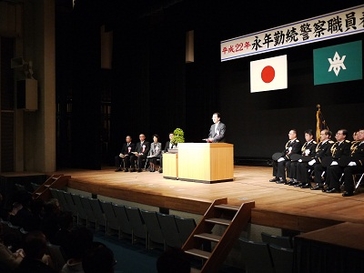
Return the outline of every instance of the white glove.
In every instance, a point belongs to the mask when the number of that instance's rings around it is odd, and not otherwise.
[[[280,157],[277,161],[277,162],[281,162],[286,160],[282,157]]]
[[[317,162],[315,161],[317,160],[313,159],[309,161],[308,164],[309,165],[311,166]]]
[[[302,159],[299,159],[298,162],[301,162],[299,163],[303,162]]]
[[[357,165],[356,162],[350,161],[352,162],[349,162],[348,166],[356,166]]]
[[[310,153],[310,150],[308,149],[306,149],[305,152],[304,152],[307,157]]]
[[[333,161],[330,165],[331,166],[337,166],[338,164],[338,162],[337,161]]]

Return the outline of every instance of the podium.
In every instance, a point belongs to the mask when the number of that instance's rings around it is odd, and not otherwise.
[[[164,153],[163,156],[163,177],[165,178],[174,179],[178,179],[178,154],[176,153]]]
[[[234,177],[233,170],[234,172],[233,153],[233,145],[226,143],[178,143],[178,179],[181,180],[206,183],[214,183],[230,181],[234,181]]]

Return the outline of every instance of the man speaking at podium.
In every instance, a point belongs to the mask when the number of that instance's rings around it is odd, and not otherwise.
[[[212,119],[214,123],[210,128],[209,134],[207,139],[202,139],[204,140],[208,143],[214,143],[221,142],[225,142],[225,137],[226,127],[224,123],[220,122],[220,113],[217,112],[213,114]]]

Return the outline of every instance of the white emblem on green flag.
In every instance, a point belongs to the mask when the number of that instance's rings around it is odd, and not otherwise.
[[[362,79],[362,41],[352,42],[313,50],[314,66],[314,85],[356,80]]]

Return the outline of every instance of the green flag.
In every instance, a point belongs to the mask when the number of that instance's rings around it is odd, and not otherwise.
[[[356,80],[362,79],[362,41],[352,42],[343,44],[316,49],[313,51],[314,67],[314,85]]]

